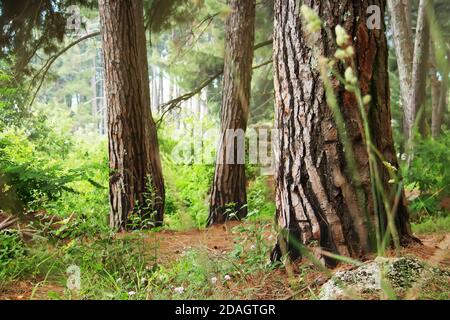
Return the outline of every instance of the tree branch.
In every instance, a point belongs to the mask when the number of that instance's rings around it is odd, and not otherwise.
[[[87,39],[95,37],[102,33],[99,31],[84,36],[71,43],[66,47],[61,50],[49,58],[39,71],[34,75],[30,82],[30,86],[29,87],[28,92],[30,92],[32,87],[36,80],[40,77],[38,85],[36,90],[34,91],[33,96],[29,104],[30,107],[34,102],[42,86],[46,76],[49,70],[55,61],[62,55],[70,49],[76,45]]]
[[[255,51],[261,48],[272,44],[273,43],[273,39],[269,39],[269,40],[259,43],[254,46],[254,49]]]
[[[269,64],[273,63],[273,60],[271,59],[269,60],[264,62],[258,65],[254,66],[253,67],[252,69],[254,70],[262,67]]]
[[[184,94],[174,99],[167,102],[160,106],[160,110],[164,110],[160,118],[156,123],[159,128],[165,116],[172,110],[179,107],[181,103],[190,99],[202,91],[206,87],[223,74],[223,69],[222,69],[218,71],[214,75],[204,81],[196,88],[190,92]],[[269,45],[273,43],[273,39],[271,39],[255,45],[254,48],[255,51],[261,48]],[[253,69],[257,69],[266,65],[272,63],[272,59],[260,64],[253,67]]]
[[[221,69],[215,74],[206,80],[202,82],[199,86],[192,91],[184,94],[160,106],[160,109],[165,109],[162,114],[160,118],[156,123],[158,127],[159,127],[162,121],[167,114],[168,113],[172,110],[179,107],[181,103],[190,99],[199,93],[206,87],[223,74],[223,70]]]
[[[0,231],[4,230],[8,228],[17,222],[18,220],[17,218],[9,217],[7,219],[2,222],[0,222]]]

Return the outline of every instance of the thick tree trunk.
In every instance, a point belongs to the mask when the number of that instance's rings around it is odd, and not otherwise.
[[[231,11],[226,23],[226,34],[223,89],[223,94],[221,110],[221,136],[217,155],[217,159],[211,195],[210,210],[208,225],[224,222],[229,219],[239,219],[245,217],[247,213],[247,206],[245,166],[237,157],[232,157],[234,161],[229,161],[227,154],[233,154],[245,152],[243,145],[239,145],[240,139],[235,143],[235,138],[227,134],[234,130],[238,135],[243,133],[246,129],[249,112],[250,95],[252,72],[254,37],[255,5],[254,0],[228,0]]]
[[[276,101],[276,125],[279,131],[276,159],[276,219],[281,230],[272,259],[279,259],[281,255],[288,252],[293,260],[301,256],[298,244],[308,245],[317,242],[323,249],[343,255],[357,257],[375,251],[374,226],[379,226],[380,232],[387,229],[386,214],[373,200],[381,195],[372,183],[363,125],[355,95],[346,91],[337,81],[333,81],[338,100],[355,158],[359,183],[352,178],[333,114],[327,104],[324,85],[316,66],[317,54],[332,58],[336,49],[331,33],[324,31],[314,37],[314,49],[310,48],[305,36],[307,32],[299,14],[299,2],[294,0],[275,0],[274,55]],[[367,115],[371,129],[372,143],[392,166],[398,167],[392,136],[387,58],[388,50],[384,30],[367,30],[367,6],[378,5],[384,13],[385,0],[354,0],[343,3],[335,1],[307,0],[305,4],[311,6],[325,22],[327,27],[333,30],[341,22],[351,36],[356,53],[356,62],[362,93],[372,95],[372,102],[367,107]],[[412,238],[403,193],[400,197],[394,219],[400,241],[407,244]],[[386,167],[378,162],[378,170],[383,187],[393,204],[396,192],[388,182],[390,178]]]
[[[108,110],[108,125],[110,168],[110,202],[111,206],[110,223],[113,228],[122,230],[127,228],[131,213],[138,215],[143,219],[151,219],[155,225],[161,225],[163,220],[164,198],[164,188],[161,167],[160,157],[155,124],[151,115],[147,58],[143,16],[142,0],[100,0],[99,5],[101,22],[105,69],[105,87]]]

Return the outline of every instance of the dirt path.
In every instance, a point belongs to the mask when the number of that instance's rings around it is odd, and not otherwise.
[[[225,225],[221,225],[213,226],[207,229],[201,230],[195,229],[181,232],[171,231],[164,231],[152,234],[146,239],[150,247],[157,247],[157,258],[159,263],[169,263],[178,259],[186,251],[195,248],[207,249],[218,254],[228,252],[234,248],[236,235],[232,233],[232,229],[240,224],[237,222],[229,222]]]
[[[149,244],[149,248],[157,247],[157,255],[158,263],[167,265],[181,258],[185,251],[190,249],[199,248],[207,249],[213,253],[218,255],[227,253],[232,250],[236,242],[236,234],[232,234],[232,229],[239,224],[234,222],[223,226],[214,226],[205,230],[192,230],[183,232],[167,231],[163,231],[156,233],[149,233],[145,241]],[[433,264],[439,264],[442,266],[450,267],[450,234],[434,234],[430,235],[419,236],[425,246],[404,249],[402,253],[415,255]],[[11,299],[17,300],[24,299],[30,299],[36,284],[29,281],[21,281],[0,292],[0,300]],[[47,284],[37,287],[33,299],[48,299],[48,293],[51,292],[63,293],[64,289],[57,285],[51,284]],[[262,285],[260,295],[265,298],[277,298],[270,296],[276,288],[264,288]],[[256,278],[252,280],[250,277],[248,285],[257,287],[261,285]],[[266,238],[270,236],[270,229],[265,234]],[[283,273],[283,271],[277,270],[278,273]],[[280,279],[283,275],[277,274]]]
[[[416,255],[432,264],[438,265],[439,264],[450,268],[450,234],[434,234],[432,235],[425,235],[420,237],[420,239],[424,245],[406,250],[411,253]]]
[[[223,226],[214,226],[205,230],[191,230],[183,232],[167,231],[160,232],[148,237],[146,240],[151,246],[157,245],[158,261],[165,263],[177,260],[182,255],[184,251],[194,248],[206,248],[213,252],[220,253],[229,252],[233,247],[236,242],[236,235],[231,233],[233,228],[239,225],[236,221]],[[413,254],[426,261],[433,264],[439,264],[443,266],[450,267],[450,234],[432,234],[428,235],[422,235],[418,237],[424,245],[410,248],[403,249],[403,254]],[[270,236],[269,228],[265,233],[266,239]]]
[[[62,297],[64,293],[64,288],[60,285],[50,283],[46,282],[45,284],[38,283],[31,281],[17,281],[12,285],[0,292],[0,300],[49,300],[49,294],[53,292]]]
[[[149,233],[145,240],[151,250],[156,247],[157,261],[161,264],[168,265],[182,256],[185,251],[195,248],[206,248],[218,254],[228,252],[234,247],[234,241],[235,235],[232,234],[232,229],[238,225],[238,222],[230,222],[225,225],[216,226],[203,230],[196,229],[180,232],[165,230],[156,233]],[[64,289],[60,285],[52,284],[37,284],[31,281],[19,281],[0,292],[0,300],[29,300],[30,298],[37,299],[48,299],[48,292],[55,292],[61,295],[64,293]]]

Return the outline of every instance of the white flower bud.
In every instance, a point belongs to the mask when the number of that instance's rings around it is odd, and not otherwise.
[[[353,69],[350,67],[348,67],[345,72],[345,79],[349,84],[354,85],[357,83],[357,79],[353,72]]]
[[[342,26],[338,25],[337,25],[335,29],[336,37],[336,41],[338,45],[338,46],[343,47],[349,43],[350,37]]]

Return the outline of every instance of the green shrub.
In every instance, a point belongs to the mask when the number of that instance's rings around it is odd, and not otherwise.
[[[447,169],[450,162],[450,131],[446,131],[439,139],[426,138],[426,139],[419,140],[415,146],[414,154],[414,158],[408,172],[403,173],[408,185],[419,188],[423,193],[432,193],[437,192],[448,195],[450,194],[450,170]]]
[[[204,226],[208,217],[209,209],[208,197],[214,172],[214,167],[210,165],[186,165],[174,164],[165,158],[164,164],[166,188],[166,223],[170,228],[179,229],[188,229],[194,227],[200,228]]]
[[[68,187],[75,192],[65,191],[57,199],[44,203],[42,207],[49,215],[53,215],[64,218],[72,217],[66,224],[62,224],[58,236],[71,238],[79,236],[91,236],[109,232],[108,222],[109,204],[109,198],[108,179],[109,175],[108,156],[106,139],[102,139],[96,143],[92,143],[93,138],[85,137],[78,137],[79,142],[77,148],[72,150],[67,156],[67,160],[64,164],[65,170],[74,170],[80,173],[80,178],[67,184]]]
[[[4,63],[3,61],[0,61],[0,132],[4,130],[7,126],[14,125],[18,125],[29,119],[30,115],[28,111],[24,108],[20,102],[22,98],[22,90],[15,85],[12,76],[10,75],[11,71]]]
[[[197,137],[186,135],[182,135],[172,126],[166,126],[158,131],[165,183],[166,193],[166,205],[165,225],[172,229],[189,229],[193,227],[199,228],[205,226],[209,211],[209,206],[208,199],[214,172],[214,164],[194,163],[192,148]],[[193,133],[196,127],[201,128],[205,130],[213,128],[215,124],[205,120],[200,123],[194,118],[189,118],[184,120],[184,124],[187,128],[184,132]],[[212,136],[210,141],[203,141],[204,144],[215,143]]]
[[[28,246],[22,239],[18,231],[9,230],[0,232],[0,291],[11,282],[17,279],[30,278],[34,278],[38,276],[42,276],[49,269],[49,264],[53,263],[50,258],[51,254],[46,246],[41,243],[38,243],[34,246]]]
[[[429,216],[421,220],[420,223],[413,223],[412,228],[413,232],[417,234],[434,233],[446,233],[450,232],[450,216],[449,215],[445,216]]]
[[[25,130],[14,128],[10,128],[0,133],[0,210],[20,211],[26,208],[34,208],[40,206],[43,202],[55,200],[65,191],[72,191],[66,184],[80,178],[80,174],[73,170],[64,170],[60,163],[45,157],[36,150],[35,146],[27,137]]]
[[[449,213],[444,212],[440,205],[441,200],[446,197],[450,196],[450,170],[447,169],[450,162],[450,131],[445,131],[439,139],[425,138],[427,139],[419,139],[415,147],[414,157],[408,171],[404,167],[403,172],[407,190],[414,190],[418,191],[419,195],[410,201],[410,208],[412,212],[412,218],[414,222],[420,222],[431,217],[444,216]]]
[[[13,231],[0,231],[0,268],[3,269],[9,265],[13,259],[18,259],[24,256],[26,252],[25,245],[17,232]]]
[[[248,206],[249,218],[268,219],[272,220],[274,216],[275,212],[275,203],[273,197],[273,190],[270,186],[270,181],[269,176],[257,176],[254,180],[249,182],[249,186],[247,191],[248,195]]]

